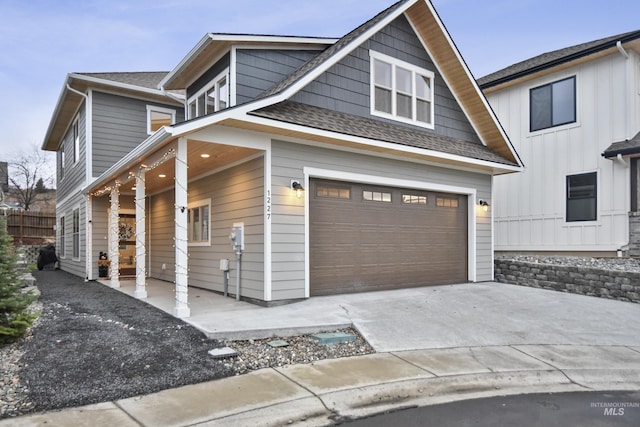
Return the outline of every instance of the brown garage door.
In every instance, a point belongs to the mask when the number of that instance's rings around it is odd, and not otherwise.
[[[429,285],[460,283],[467,281],[467,197],[460,195],[312,179],[310,185],[310,295],[322,295],[414,287]]]

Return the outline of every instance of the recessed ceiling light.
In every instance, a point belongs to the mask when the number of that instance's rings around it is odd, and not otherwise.
[[[204,153],[200,155],[202,158],[209,158],[210,156],[210,154]]]
[[[158,176],[161,178],[166,178],[166,174],[159,174]]]
[[[136,186],[132,186],[134,187],[131,187],[131,190],[136,190]]]

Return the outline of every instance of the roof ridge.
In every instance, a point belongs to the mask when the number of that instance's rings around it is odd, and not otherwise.
[[[478,83],[482,88],[490,87],[545,68],[549,68],[561,63],[570,61],[610,47],[613,41],[617,42],[622,40],[629,41],[640,37],[640,30],[636,30],[601,38],[542,53],[503,68],[478,79]]]

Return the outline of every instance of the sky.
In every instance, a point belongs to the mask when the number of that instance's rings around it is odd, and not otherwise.
[[[0,161],[8,161],[41,145],[67,74],[73,72],[151,71],[171,71],[207,32],[341,37],[394,3],[394,0],[33,0],[0,0],[0,83],[3,93],[0,109]],[[588,0],[431,0],[474,76],[478,78],[541,53],[597,39],[640,29],[640,0],[609,0],[605,2]]]

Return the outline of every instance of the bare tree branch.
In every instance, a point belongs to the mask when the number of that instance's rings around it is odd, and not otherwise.
[[[50,157],[45,152],[40,150],[37,145],[33,145],[29,151],[21,152],[14,156],[14,160],[9,160],[9,181],[11,190],[17,198],[19,202],[25,210],[30,210],[33,203],[38,192],[38,181],[42,180],[43,186],[53,186],[53,175]]]

